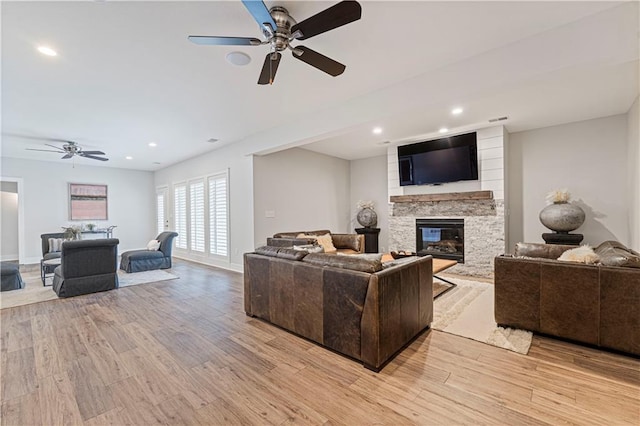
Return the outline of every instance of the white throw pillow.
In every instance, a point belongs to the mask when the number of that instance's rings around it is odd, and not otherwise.
[[[565,251],[557,260],[575,262],[589,264],[594,264],[598,263],[600,259],[599,257],[590,246],[586,245],[582,245],[582,246],[572,249]]]
[[[323,247],[325,253],[333,253],[337,251],[335,247],[332,242],[331,234],[329,233],[322,235],[307,235],[302,233],[297,236],[297,238],[302,238],[315,239],[318,244]]]
[[[160,242],[159,241],[154,239],[155,240],[150,240],[148,244],[147,245],[147,249],[152,251],[156,251],[158,250],[160,246]]]
[[[60,252],[61,252],[63,239],[61,238],[50,238],[48,239],[49,243],[49,253]]]

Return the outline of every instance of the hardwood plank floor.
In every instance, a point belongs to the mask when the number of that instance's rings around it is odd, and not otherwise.
[[[438,331],[426,332],[378,374],[365,369],[361,365],[261,321],[247,317],[243,312],[242,275],[193,263],[176,260],[174,270],[181,279],[124,288],[115,291],[38,303],[0,311],[1,424],[6,425],[28,425],[267,424],[357,425],[364,424],[502,424],[517,425],[560,424],[609,425],[640,424],[640,360],[538,336],[526,356]]]

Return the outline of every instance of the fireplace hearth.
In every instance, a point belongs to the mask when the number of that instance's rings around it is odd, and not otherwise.
[[[464,219],[416,219],[416,251],[419,256],[430,255],[436,258],[456,260],[460,263],[464,263]]]

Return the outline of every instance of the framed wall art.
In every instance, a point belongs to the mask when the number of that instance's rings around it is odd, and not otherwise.
[[[108,208],[107,185],[91,184],[85,184],[69,183],[69,194],[70,220],[108,220]]]

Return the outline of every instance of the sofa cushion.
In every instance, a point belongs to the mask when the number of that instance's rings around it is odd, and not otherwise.
[[[360,236],[357,234],[331,234],[333,245],[338,249],[345,249],[350,250],[354,252],[360,252],[361,249],[360,244]]]
[[[324,253],[309,253],[302,261],[318,266],[322,266],[346,269],[370,273],[374,273],[382,270],[382,265],[380,261],[365,259],[354,256],[340,256]]]
[[[622,244],[616,241],[606,241],[601,244],[595,249],[595,253],[599,255],[601,264],[608,266],[622,266],[640,268],[640,254],[628,248]]]

